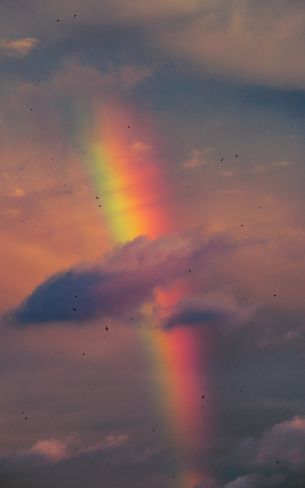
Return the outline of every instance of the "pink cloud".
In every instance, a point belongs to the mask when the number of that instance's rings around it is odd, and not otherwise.
[[[289,420],[285,421],[275,425],[272,429],[266,432],[257,444],[257,453],[254,461],[260,465],[266,465],[278,461],[288,466],[294,470],[299,469],[303,469],[305,461],[305,417],[297,416]]]
[[[36,441],[30,448],[7,451],[2,451],[2,457],[8,457],[12,459],[19,460],[25,459],[30,460],[34,463],[58,463],[70,459],[85,455],[96,453],[105,453],[117,450],[124,446],[130,438],[124,434],[114,435],[110,434],[100,441],[93,444],[84,443],[78,436],[74,435],[62,439],[56,438],[43,439]]]

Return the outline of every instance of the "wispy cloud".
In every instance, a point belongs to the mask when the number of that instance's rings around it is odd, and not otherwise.
[[[10,56],[17,57],[24,57],[30,54],[33,49],[35,48],[38,43],[38,39],[34,38],[21,38],[19,39],[10,39],[12,40],[4,39],[0,39],[0,53]]]
[[[100,441],[93,444],[85,444],[82,439],[75,435],[64,438],[56,438],[40,439],[28,448],[1,452],[0,457],[4,458],[8,458],[15,461],[25,461],[37,464],[43,463],[53,464],[78,457],[96,453],[104,453],[114,451],[124,446],[128,441],[128,436],[124,434],[114,435],[111,434]]]
[[[147,151],[151,149],[151,146],[142,141],[138,140],[132,144],[132,149],[133,149],[135,153],[142,153]]]
[[[194,147],[191,151],[190,157],[182,163],[182,167],[186,170],[192,170],[205,165],[209,163],[209,159],[208,155],[212,152],[213,152],[213,148],[205,148],[204,150],[200,150]]]
[[[287,168],[293,165],[294,163],[290,161],[274,161],[276,162],[266,163],[260,163],[255,165],[248,170],[247,170],[243,172],[247,172],[251,174],[261,174],[273,171],[277,169],[282,169]]]

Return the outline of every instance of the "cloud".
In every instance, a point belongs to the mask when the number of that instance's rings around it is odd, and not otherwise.
[[[242,324],[248,321],[253,314],[253,308],[242,306],[236,302],[234,298],[220,293],[216,294],[208,294],[191,298],[180,303],[178,309],[164,321],[164,328],[168,329],[179,326],[196,326],[230,324],[234,326]]]
[[[223,487],[226,488],[259,488],[276,487],[283,483],[283,477],[279,475],[271,476],[270,477],[253,474],[251,475],[241,476],[230,482]]]
[[[238,466],[243,470],[247,469],[251,473],[239,476],[224,486],[227,488],[245,488],[276,487],[283,488],[287,486],[298,487],[300,479],[304,479],[305,473],[304,465],[305,455],[305,418],[301,416],[296,416],[290,419],[280,422],[264,432],[260,438],[256,439],[252,438],[244,439],[234,454],[230,456],[230,461],[233,465]]]
[[[182,165],[185,170],[189,170],[195,169],[201,166],[208,164],[207,154],[208,154],[214,150],[211,148],[206,148],[205,150],[201,151],[195,148],[191,149],[191,154],[190,158],[183,162]]]
[[[146,66],[134,64],[118,63],[109,63],[104,67],[103,71],[92,65],[88,65],[81,63],[77,57],[73,57],[67,59],[63,62],[50,81],[51,87],[57,94],[62,95],[63,92],[67,92],[67,95],[71,95],[78,96],[85,93],[91,96],[99,95],[103,92],[118,93],[129,91],[149,78],[153,76],[153,70]]]
[[[151,146],[142,141],[138,140],[132,144],[132,149],[137,153],[142,153],[150,150],[151,148]]]
[[[34,324],[52,322],[81,322],[98,318],[108,317],[125,318],[152,296],[154,288],[171,284],[188,273],[189,266],[195,262],[199,269],[205,265],[208,257],[229,252],[232,244],[227,236],[216,236],[206,239],[196,233],[189,237],[169,238],[151,241],[143,237],[138,238],[128,244],[120,246],[102,261],[91,268],[79,267],[51,277],[35,289],[32,293],[11,315],[19,324]]]
[[[47,461],[52,462],[56,462],[64,460],[68,457],[68,453],[67,449],[68,447],[68,443],[61,440],[53,439],[49,439],[47,440],[43,440],[37,441],[29,451],[28,450],[29,454],[40,457]]]
[[[153,72],[150,68],[143,66],[123,65],[118,68],[116,75],[122,86],[126,88],[133,88],[152,76]]]
[[[238,82],[288,89],[305,89],[305,53],[304,32],[305,10],[304,3],[296,0],[292,2],[272,0],[267,3],[247,0],[207,0],[201,1],[171,0],[154,2],[130,0],[123,3],[118,0],[101,2],[91,0],[85,4],[68,1],[62,2],[57,1],[47,6],[35,5],[35,12],[32,1],[28,13],[7,4],[0,6],[0,13],[2,21],[1,31],[8,34],[34,32],[43,38],[43,44],[47,47],[60,45],[62,51],[72,42],[78,45],[92,42],[96,44],[97,39],[106,30],[114,29],[116,35],[124,34],[124,42],[130,42],[133,47],[130,52],[137,51],[140,45],[146,46],[153,59],[155,53],[159,54],[160,50],[168,56],[180,59],[204,77],[223,78]],[[6,54],[22,56],[28,54],[37,42],[37,38],[2,39],[2,49]],[[120,74],[123,82],[132,86],[144,77],[150,76],[149,68],[135,71],[127,66]],[[77,23],[73,18],[71,11],[78,11]],[[126,31],[132,28],[132,35],[126,37]],[[134,34],[139,40],[136,46],[133,42]],[[92,30],[101,33],[92,38]],[[59,25],[56,21],[59,11],[61,20]]]
[[[100,270],[72,270],[53,277],[37,288],[29,298],[15,314],[17,321],[25,324],[34,323],[76,321],[92,320],[98,317],[122,316],[146,299],[151,291],[154,281],[153,277],[145,276],[141,273],[136,273],[132,276],[125,272],[111,272]]]
[[[135,0],[127,0],[123,3],[119,0],[105,0],[101,2],[98,0],[90,0],[85,4],[80,0],[66,0],[63,2],[59,0],[55,0],[50,4],[41,4],[33,0],[29,0],[29,7],[28,12],[16,7],[13,1],[8,4],[2,1],[0,5],[2,15],[6,14],[7,18],[10,22],[10,30],[21,30],[22,24],[20,19],[24,19],[25,27],[38,27],[42,31],[47,26],[47,34],[51,30],[60,31],[59,26],[55,20],[60,17],[61,22],[66,28],[72,25],[74,29],[80,24],[90,25],[103,24],[108,26],[115,24],[121,25],[143,23],[148,24],[157,21],[176,19],[182,18],[200,11],[200,7],[197,0],[157,0],[153,2],[145,0],[142,2]],[[74,11],[78,16],[77,20],[73,18]],[[50,27],[50,17],[53,21]],[[37,25],[40,21],[41,26]]]
[[[10,459],[11,461],[20,462],[24,461],[31,462],[35,464],[40,463],[55,464],[66,460],[96,453],[108,453],[119,449],[125,445],[128,441],[128,436],[124,434],[117,435],[109,435],[102,440],[94,444],[84,445],[83,441],[78,436],[72,436],[62,439],[54,438],[38,440],[29,448],[10,451],[2,451],[1,456],[4,459]]]
[[[16,187],[9,193],[9,195],[11,198],[15,198],[17,199],[21,198],[25,196],[25,191],[23,189]]]
[[[291,419],[275,425],[271,430],[266,432],[257,444],[257,451],[255,459],[255,463],[262,465],[269,465],[273,462],[278,461],[294,471],[304,469],[305,453],[305,417],[297,416]]]
[[[262,164],[264,163],[257,164],[252,167],[244,172],[247,172],[251,174],[262,174],[273,171],[277,169],[282,169],[286,168],[291,167],[294,163],[290,161],[277,161],[267,164]]]
[[[219,171],[218,174],[223,177],[227,178],[231,178],[234,174],[235,173],[229,170],[221,170],[223,171]]]
[[[181,22],[161,33],[158,42],[172,54],[192,64],[194,68],[205,76],[209,75],[222,77],[235,81],[284,88],[305,88],[305,51],[304,34],[305,8],[303,2],[293,2],[293,7],[287,2],[270,1],[267,6],[262,2],[255,2],[239,0],[226,2],[222,1],[210,2],[206,2],[206,8],[201,12]]]
[[[35,48],[39,41],[35,38],[21,38],[19,39],[8,40],[6,39],[0,39],[0,52],[10,56],[17,57],[24,57],[30,54],[33,49]]]

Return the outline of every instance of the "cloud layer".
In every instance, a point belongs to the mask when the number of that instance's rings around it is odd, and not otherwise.
[[[153,298],[154,290],[158,287],[166,287],[187,276],[189,268],[196,263],[197,270],[204,269],[208,260],[219,254],[227,253],[233,245],[227,237],[221,235],[204,241],[198,232],[191,237],[183,237],[150,241],[145,238],[140,238],[120,247],[102,262],[91,269],[81,268],[69,271],[50,278],[38,287],[13,314],[14,319],[21,324],[35,324],[51,322],[79,322],[100,318],[118,318],[125,319],[147,301]],[[226,305],[218,305],[214,303],[212,307],[214,311],[210,318],[221,317],[226,309]],[[181,325],[188,325],[194,323],[190,316],[187,322],[184,315]],[[234,306],[228,304],[228,313],[234,314]],[[200,301],[201,311],[203,317],[204,301]],[[169,327],[174,319],[169,319],[165,327]]]
[[[1,0],[0,5],[0,164],[0,267],[3,277],[0,281],[0,486],[6,488],[97,488],[104,487],[129,488],[176,488],[182,477],[179,446],[192,469],[195,488],[304,488],[304,354],[305,322],[304,115],[305,99],[304,2],[299,0],[141,0]],[[113,129],[114,144],[126,143],[120,154],[128,154],[128,168],[136,176],[152,162],[160,170],[160,189],[148,180],[149,196],[143,188],[144,215],[149,222],[149,205],[157,205],[157,240],[140,237],[119,247],[114,244],[104,210],[109,191],[102,191],[92,170],[91,149],[100,112]]]
[[[193,68],[204,77],[208,76],[228,79],[240,83],[264,85],[284,89],[305,89],[304,40],[304,27],[305,11],[303,3],[298,1],[272,0],[267,5],[261,2],[245,1],[204,0],[202,1],[170,0],[163,2],[139,2],[130,0],[122,5],[119,1],[102,3],[91,0],[84,5],[66,0],[64,3],[30,2],[29,11],[24,13],[22,25],[20,15],[13,17],[14,5],[10,8],[5,2],[2,6],[2,18],[6,18],[10,27],[10,34],[19,32],[30,33],[36,36],[18,40],[2,41],[3,47],[10,52],[26,54],[31,50],[33,39],[42,36],[47,50],[59,43],[66,45],[69,37],[77,39],[78,46],[83,35],[93,28],[115,28],[123,34],[126,28],[133,27],[147,48],[157,52],[161,49],[165,55],[176,58]],[[3,32],[7,32],[9,27],[3,25]],[[149,39],[145,33],[145,27],[149,33]]]

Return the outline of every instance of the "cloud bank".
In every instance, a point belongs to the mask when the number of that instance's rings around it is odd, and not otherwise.
[[[90,268],[81,267],[53,276],[36,288],[33,292],[10,316],[20,324],[41,324],[51,322],[82,322],[99,318],[118,318],[125,319],[146,301],[152,298],[154,290],[158,287],[165,287],[172,284],[179,279],[189,277],[189,269],[194,265],[202,271],[207,267],[209,259],[216,255],[228,253],[233,244],[228,237],[220,235],[206,240],[196,232],[192,237],[183,236],[177,239],[166,238],[153,241],[140,237],[129,243],[118,248],[101,262]],[[227,312],[235,315],[234,304],[220,305],[219,312],[215,303],[212,305],[211,320],[213,314],[220,317]],[[168,320],[164,327],[168,328],[174,325],[175,318]],[[186,316],[187,312],[178,311],[183,315],[182,322],[187,325]],[[201,312],[203,317],[204,302],[201,301]],[[189,316],[188,324],[193,324],[194,320]],[[207,315],[210,306],[207,305]]]

